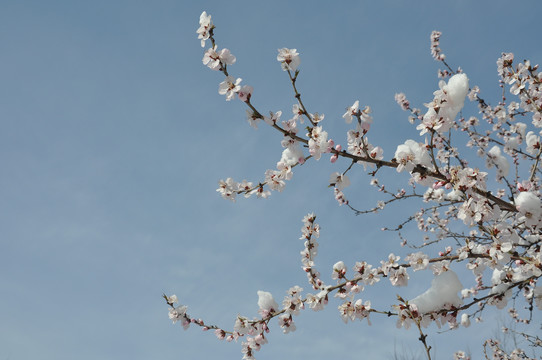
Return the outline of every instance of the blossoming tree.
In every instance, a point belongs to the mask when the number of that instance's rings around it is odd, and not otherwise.
[[[177,295],[163,295],[169,307],[169,318],[187,329],[191,324],[213,331],[218,339],[241,340],[243,359],[253,359],[256,352],[266,343],[271,321],[276,318],[284,334],[296,330],[295,318],[305,307],[317,311],[325,308],[331,295],[340,299],[339,316],[346,322],[365,319],[370,326],[373,317],[381,315],[397,318],[397,327],[416,329],[428,360],[432,356],[426,328],[433,323],[453,329],[470,326],[471,319],[479,320],[489,308],[506,309],[515,321],[529,324],[535,311],[542,310],[542,285],[537,283],[542,274],[542,207],[540,185],[542,146],[542,73],[528,61],[515,63],[513,54],[504,52],[497,62],[503,94],[495,106],[483,99],[477,86],[472,86],[466,74],[449,66],[439,46],[440,31],[431,33],[431,52],[434,59],[442,63],[439,86],[425,110],[413,107],[403,93],[396,94],[395,99],[419,132],[421,139],[407,139],[386,157],[383,148],[371,144],[368,137],[372,121],[371,108],[355,101],[342,116],[352,127],[347,133],[347,143],[345,147],[332,140],[325,128],[324,114],[309,112],[296,86],[299,77],[300,57],[296,49],[278,49],[277,60],[290,80],[295,100],[290,117],[277,110],[266,115],[252,103],[253,88],[230,74],[228,68],[237,61],[229,50],[218,46],[211,17],[203,11],[197,32],[203,48],[209,40],[211,45],[204,53],[203,64],[225,76],[217,91],[228,101],[238,99],[246,104],[247,121],[254,127],[263,122],[282,134],[282,154],[275,169],[267,170],[260,182],[221,180],[217,191],[223,198],[235,201],[237,196],[267,198],[274,191],[281,191],[292,177],[294,168],[309,161],[318,161],[327,158],[338,166],[343,159],[346,168],[331,174],[329,181],[338,204],[348,207],[357,214],[376,212],[388,205],[407,199],[417,199],[420,205],[410,216],[387,230],[396,231],[402,240],[401,230],[409,226],[416,227],[423,234],[421,243],[407,246],[414,250],[402,258],[392,253],[378,264],[370,264],[362,260],[348,266],[340,260],[331,269],[331,279],[327,280],[317,271],[315,263],[320,231],[315,214],[310,213],[303,218],[301,260],[311,291],[307,293],[298,284],[290,288],[280,305],[268,291],[257,291],[260,317],[251,319],[239,314],[230,330],[190,316],[185,305],[178,305]],[[365,289],[381,281],[388,281],[395,287],[408,285],[409,272],[432,268],[434,278],[428,290],[410,300],[398,296],[392,308],[380,308],[361,296]],[[359,210],[351,204],[344,193],[350,184],[348,173],[355,166],[362,166],[372,177],[371,184],[384,196],[373,209]],[[504,359],[530,359],[525,350],[517,349],[506,352],[497,340],[489,339],[483,343],[485,358]],[[411,177],[403,190],[391,191],[376,177],[383,167],[409,173]],[[466,268],[472,275],[474,286],[464,287],[454,269]],[[535,348],[542,348],[542,341],[535,333],[521,332],[528,344]],[[477,104],[479,113],[467,117],[462,111],[466,98]],[[486,164],[483,171],[469,164],[476,155]],[[465,352],[459,350],[453,355],[456,360],[469,358]],[[505,97],[508,91],[515,97],[511,102]]]

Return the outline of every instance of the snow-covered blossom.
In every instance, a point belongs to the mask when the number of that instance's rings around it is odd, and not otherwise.
[[[429,131],[434,130],[440,133],[446,132],[450,129],[457,114],[464,107],[464,101],[469,89],[469,82],[466,74],[462,73],[452,76],[447,83],[442,80],[439,83],[439,90],[434,92],[435,97],[432,102],[425,105],[428,109],[422,120],[422,123],[417,126],[417,129],[420,130],[420,136]]]
[[[328,136],[327,132],[322,130],[323,127],[317,126],[312,128],[308,134],[306,135],[310,137],[308,142],[309,148],[309,153],[317,160],[321,159],[321,154],[329,152],[333,146],[328,141]]]
[[[241,87],[239,84],[241,83],[242,79],[240,78],[235,79],[231,76],[227,76],[225,80],[224,81],[220,83],[219,87],[219,91],[218,91],[220,95],[226,95],[226,100],[228,101],[232,100],[237,92],[240,91]]]
[[[534,225],[538,224],[541,220],[542,210],[542,206],[540,198],[532,192],[526,191],[519,193],[515,199],[516,207],[521,214],[524,215],[527,225]]]
[[[470,320],[469,315],[465,313],[461,315],[461,325],[465,327],[469,327],[471,323]]]
[[[249,319],[243,316],[239,315],[237,317],[233,328],[234,332],[238,333],[240,335],[249,334],[251,331],[251,327],[249,321]]]
[[[336,263],[335,263],[333,267],[332,279],[336,279],[338,280],[343,279],[346,273],[346,267],[344,263],[345,262],[340,261]]]
[[[258,305],[260,309],[259,311],[263,318],[265,318],[274,313],[278,311],[279,307],[275,300],[274,300],[272,295],[271,293],[259,290],[257,293],[259,298],[258,299]]]
[[[300,160],[304,159],[304,158],[303,152],[297,143],[293,144],[295,145],[290,146],[283,150],[283,151],[280,162],[285,164],[289,166],[292,166],[300,162]]]
[[[281,62],[281,66],[284,71],[288,70],[295,71],[300,63],[300,59],[299,54],[296,49],[281,48],[283,49],[278,49],[277,61]]]
[[[507,306],[509,298],[511,297],[512,293],[510,289],[508,284],[504,283],[498,283],[493,286],[488,294],[494,294],[496,295],[488,300],[488,304],[496,306],[498,309],[502,309]],[[493,283],[493,278],[492,281]]]
[[[443,308],[447,303],[455,306],[459,306],[462,304],[462,300],[457,295],[463,288],[461,283],[455,272],[448,270],[434,277],[432,281],[431,286],[427,291],[420,295],[409,301],[410,304],[415,304],[419,312],[422,314],[439,310]]]
[[[536,154],[540,151],[541,147],[540,137],[533,132],[534,131],[529,131],[526,136],[526,140],[527,148],[526,147],[527,152],[534,155]]]
[[[497,179],[507,176],[509,171],[510,166],[507,160],[501,153],[499,146],[495,145],[487,152],[486,166],[491,169],[494,165],[497,169]]]

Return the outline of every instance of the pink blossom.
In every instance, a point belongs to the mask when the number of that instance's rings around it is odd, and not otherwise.
[[[445,59],[445,55],[441,52],[441,50],[439,46],[439,41],[441,34],[441,32],[436,30],[431,33],[431,54],[435,60],[436,60],[440,61]]]
[[[246,85],[245,85],[241,87],[237,94],[238,94],[239,99],[244,102],[249,102],[253,92],[253,87]]]
[[[402,109],[406,111],[407,110],[410,108],[410,104],[406,97],[404,93],[399,93],[395,94],[395,100]]]

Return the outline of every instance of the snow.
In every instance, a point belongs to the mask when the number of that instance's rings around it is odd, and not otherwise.
[[[463,287],[455,272],[449,270],[443,272],[435,277],[432,281],[430,288],[422,294],[409,301],[410,304],[415,304],[421,314],[427,313],[441,309],[447,304],[458,306],[462,306],[462,300],[458,297],[457,293],[463,289]]]
[[[454,120],[457,114],[463,107],[465,98],[467,95],[469,87],[469,83],[467,75],[463,73],[457,74],[451,77],[448,82],[447,87],[449,99],[452,105],[450,111],[449,115],[450,119]]]
[[[277,311],[279,308],[271,293],[259,290],[257,293],[259,298],[258,301],[258,305],[260,309],[261,310],[266,311],[270,313]]]

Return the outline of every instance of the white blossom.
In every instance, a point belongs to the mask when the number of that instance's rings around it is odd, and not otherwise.
[[[297,53],[297,49],[281,48],[283,49],[278,49],[277,61],[281,62],[282,69],[285,71],[287,70],[294,71],[296,70],[300,63],[299,53]]]

